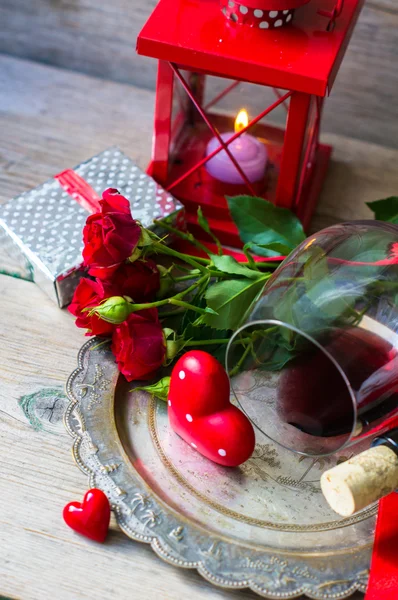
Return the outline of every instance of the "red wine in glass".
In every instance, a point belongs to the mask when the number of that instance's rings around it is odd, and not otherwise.
[[[368,435],[374,430],[379,430],[398,407],[398,351],[392,344],[373,332],[357,327],[336,330],[326,336],[322,341],[322,347],[306,341],[298,355],[286,364],[280,374],[277,393],[277,413],[282,422],[292,425],[308,435],[323,438],[338,436],[350,436],[355,422],[355,413],[357,420],[355,435]]]

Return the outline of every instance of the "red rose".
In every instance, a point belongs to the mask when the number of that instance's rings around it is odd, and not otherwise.
[[[122,264],[115,272],[110,279],[111,284],[117,291],[117,295],[124,296],[129,296],[136,303],[151,301],[155,296],[160,286],[160,275],[158,270],[154,261],[147,259],[146,261],[138,260],[133,263]]]
[[[120,372],[125,376],[128,381],[137,380],[148,380],[154,375],[156,371],[163,363],[166,352],[166,346],[161,324],[159,323],[157,309],[147,309],[130,315],[127,320],[116,327],[113,334],[112,343],[112,351],[116,359]]]
[[[105,285],[99,280],[95,281],[84,278],[80,280],[76,289],[71,303],[67,309],[76,317],[76,325],[81,328],[85,328],[88,330],[86,335],[93,335],[106,336],[111,335],[115,325],[108,323],[95,315],[90,316],[88,312],[83,312],[83,308],[97,306],[105,299],[115,294],[110,285]]]
[[[130,257],[138,242],[141,234],[141,228],[132,217],[128,200],[115,189],[110,188],[103,193],[103,198],[100,202],[101,212],[88,216],[83,232],[83,239],[84,243],[83,256],[85,265],[89,267],[89,274],[102,279],[106,278],[126,259]]]

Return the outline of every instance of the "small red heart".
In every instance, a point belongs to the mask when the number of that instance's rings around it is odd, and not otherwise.
[[[64,507],[63,513],[63,517],[66,524],[75,531],[97,542],[104,542],[108,531],[110,519],[110,505],[107,497],[100,489],[91,489],[85,495],[82,503],[76,502],[71,502]]]
[[[253,452],[255,444],[254,430],[248,418],[236,407],[230,403],[230,386],[228,376],[221,364],[208,353],[201,351],[190,351],[183,355],[176,364],[172,372],[168,400],[168,413],[171,426],[177,434],[205,457],[224,466],[238,466],[247,460]]]

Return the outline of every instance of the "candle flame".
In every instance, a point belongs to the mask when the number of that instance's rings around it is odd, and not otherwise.
[[[248,113],[245,109],[241,109],[238,114],[235,120],[235,123],[234,128],[236,133],[240,131],[246,127],[248,125],[249,121]]]

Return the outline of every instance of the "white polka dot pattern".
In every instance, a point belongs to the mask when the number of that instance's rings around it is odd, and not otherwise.
[[[257,8],[253,8],[245,6],[245,0],[240,1],[220,0],[221,9],[226,18],[240,24],[265,30],[278,28],[283,26],[289,24],[293,17],[294,9],[276,10],[268,10]]]
[[[34,272],[34,280],[39,283],[46,278],[51,285],[53,298],[55,284],[59,305],[64,306],[69,302],[79,279],[64,276],[82,265],[82,232],[88,213],[64,190],[56,179],[51,179],[38,188],[24,193],[0,207],[0,226],[7,235],[18,240],[17,244],[28,258]],[[77,174],[89,183],[100,197],[107,187],[115,187],[131,201],[133,217],[140,221],[146,227],[151,226],[154,218],[161,219],[183,208],[179,203],[117,148],[113,147],[92,158],[74,169]]]

